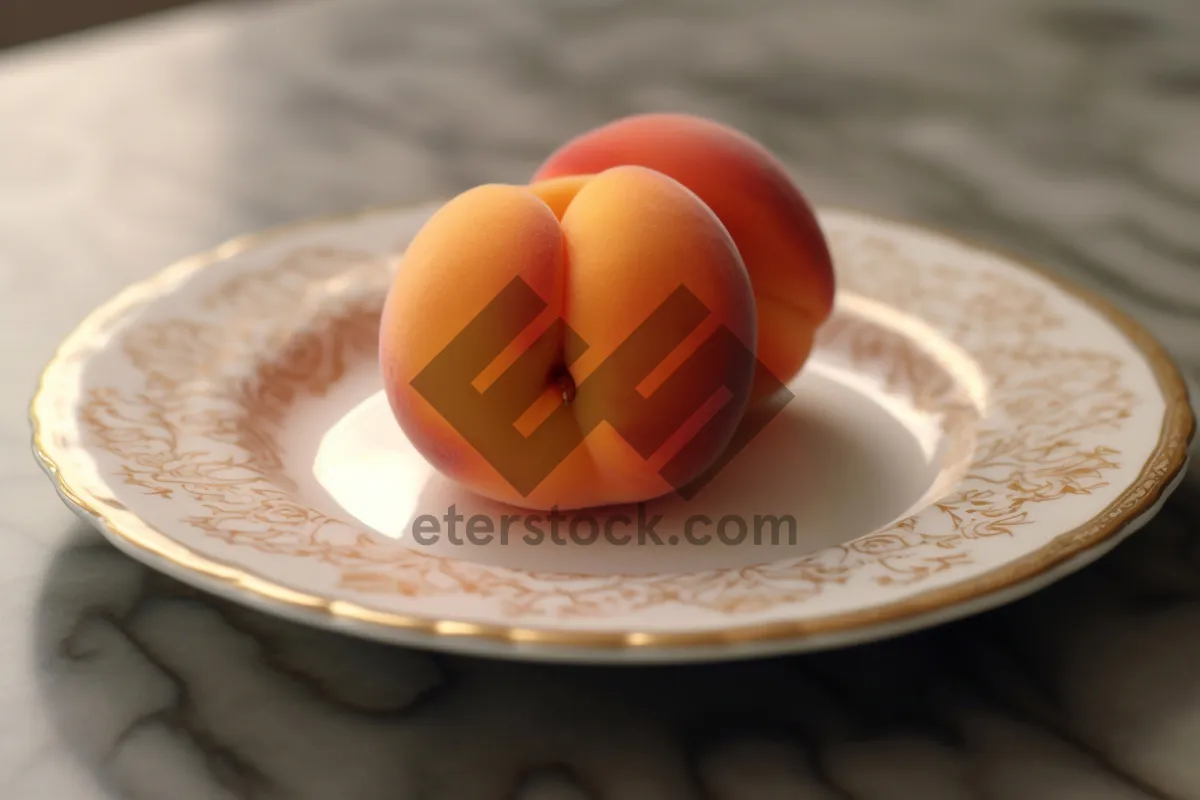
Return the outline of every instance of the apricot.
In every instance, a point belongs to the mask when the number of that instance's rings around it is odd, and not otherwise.
[[[750,281],[735,243],[716,215],[689,190],[667,176],[636,166],[622,166],[588,177],[569,177],[528,186],[486,185],[463,192],[436,211],[411,242],[399,264],[382,313],[379,346],[384,387],[393,413],[412,445],[442,474],[486,497],[520,507],[574,509],[644,501],[676,491],[715,462],[732,438],[748,404],[754,375],[756,308]]]
[[[786,384],[800,372],[810,355],[815,331],[831,314],[835,291],[835,277],[829,248],[811,205],[776,158],[765,147],[740,132],[717,122],[692,115],[660,113],[629,116],[578,135],[549,156],[532,178],[536,182],[598,173],[619,165],[641,165],[673,178],[696,194],[723,223],[739,250],[752,284],[758,311],[757,356],[780,383]],[[779,383],[760,379],[755,396],[770,392]]]

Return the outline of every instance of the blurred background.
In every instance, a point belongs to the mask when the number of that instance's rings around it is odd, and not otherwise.
[[[61,35],[67,34],[169,8],[193,4],[195,0],[3,0],[0,4],[0,49]],[[233,0],[249,2],[253,0]]]

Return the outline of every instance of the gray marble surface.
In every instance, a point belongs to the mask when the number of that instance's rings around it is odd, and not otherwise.
[[[522,180],[552,146],[585,127],[634,110],[677,109],[717,116],[759,137],[795,167],[813,198],[950,228],[1038,258],[1108,295],[1146,322],[1194,375],[1200,368],[1200,6],[1193,0],[912,0],[724,0],[406,0],[326,0],[237,8],[211,5],[0,56],[0,796],[17,800],[259,798],[267,800],[752,798],[1103,800],[1200,797],[1200,481],[1189,478],[1155,523],[1090,569],[1026,601],[950,627],[851,651],[717,667],[608,670],[499,664],[371,645],[297,627],[201,596],[122,557],[64,509],[28,454],[25,410],[38,372],[60,338],[95,304],[168,262],[242,231],[366,205],[424,200],[489,180]]]

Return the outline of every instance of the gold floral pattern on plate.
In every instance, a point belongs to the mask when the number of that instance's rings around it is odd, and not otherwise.
[[[378,629],[555,645],[645,647],[783,639],[795,650],[823,631],[863,638],[887,624],[985,599],[990,592],[1026,581],[1104,541],[1151,507],[1182,467],[1194,424],[1181,378],[1159,347],[1141,329],[1103,302],[957,240],[844,212],[824,213],[845,302],[870,305],[917,331],[899,337],[852,314],[837,314],[820,333],[817,346],[840,354],[852,368],[872,372],[919,410],[935,415],[966,468],[922,507],[880,530],[807,554],[734,568],[642,575],[597,575],[512,569],[421,552],[374,535],[360,525],[305,502],[280,447],[291,406],[332,392],[352,367],[375,357],[377,325],[398,229],[418,225],[414,212],[376,212],[362,221],[332,221],[306,235],[277,232],[170,271],[99,310],[49,365],[33,409],[38,452],[70,502],[98,517],[111,536],[153,550],[182,568],[266,597]],[[485,601],[489,618],[423,615],[421,602],[436,598]],[[676,632],[637,625],[640,614],[683,610],[700,615]],[[296,561],[323,576],[292,580]],[[147,542],[171,542],[170,556]]]

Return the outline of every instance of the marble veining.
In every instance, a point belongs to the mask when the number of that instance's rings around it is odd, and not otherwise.
[[[423,201],[490,180],[521,180],[558,141],[585,127],[634,110],[673,108],[718,116],[757,135],[793,166],[813,198],[948,228],[1039,259],[1110,296],[1155,331],[1192,375],[1200,368],[1200,11],[1193,0],[956,1],[618,0],[299,0],[248,7],[209,5],[0,55],[0,689],[0,796],[17,800],[115,798],[313,800],[460,798],[464,800],[1011,798],[1021,800],[1200,798],[1200,544],[1200,481],[1189,477],[1155,522],[1091,568],[1032,598],[981,617],[887,643],[813,656],[710,667],[603,669],[494,663],[378,646],[292,625],[197,594],[126,559],[63,507],[29,455],[25,411],[38,371],[62,336],[93,306],[168,262],[243,231],[367,205]]]

